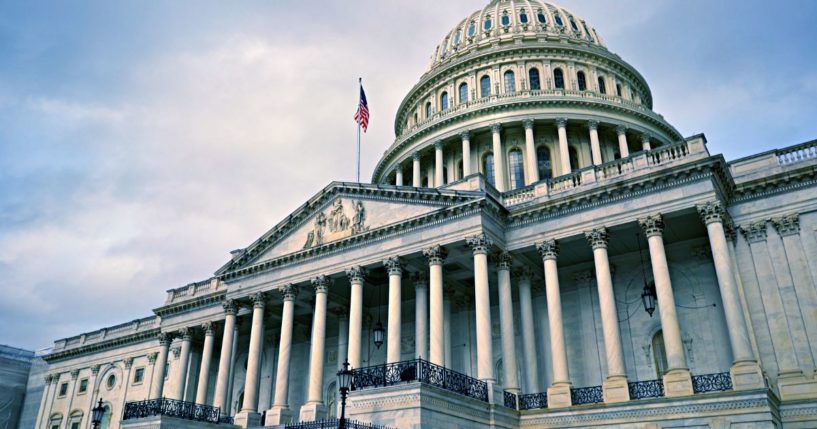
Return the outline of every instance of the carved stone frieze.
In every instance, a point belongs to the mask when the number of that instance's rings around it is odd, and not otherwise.
[[[366,210],[363,202],[359,200],[352,203],[352,212],[351,217],[347,214],[344,204],[343,199],[337,198],[327,212],[321,211],[316,214],[313,223],[313,230],[308,232],[303,249],[315,247],[333,241],[349,237],[349,236],[367,231],[368,227],[365,225],[366,217]]]

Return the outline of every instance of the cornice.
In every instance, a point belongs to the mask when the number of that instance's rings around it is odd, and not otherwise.
[[[735,186],[734,192],[730,199],[731,204],[746,202],[763,198],[808,187],[817,186],[817,169],[813,166],[807,166],[799,169],[784,172],[771,176],[765,177],[741,184]]]
[[[43,356],[43,359],[49,364],[63,360],[100,352],[136,343],[155,340],[161,329],[158,327],[152,329],[139,332],[130,335],[113,338],[109,340],[59,351]]]
[[[163,318],[207,307],[220,306],[226,295],[226,289],[222,289],[222,290],[206,295],[199,296],[192,299],[181,301],[181,302],[159,307],[153,310],[154,314]]]

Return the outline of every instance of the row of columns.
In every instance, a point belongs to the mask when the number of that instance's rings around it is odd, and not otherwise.
[[[525,134],[525,151],[523,165],[525,182],[526,186],[540,181],[534,137],[534,119],[525,119],[523,123]],[[495,187],[501,192],[510,190],[505,180],[506,176],[505,171],[506,166],[501,135],[502,125],[498,123],[491,125],[492,139],[492,148],[494,156],[494,179]],[[569,148],[567,136],[567,126],[568,120],[564,118],[557,118],[554,122],[557,129],[558,142],[560,158],[558,161],[563,175],[572,172],[569,155]],[[444,168],[444,145],[442,141],[437,141],[434,145],[435,160],[433,170],[433,177],[429,177],[428,187],[440,187],[445,185]],[[591,147],[591,156],[593,165],[599,165],[603,163],[598,132],[599,120],[590,120],[586,122],[588,128]],[[465,132],[459,134],[462,144],[463,166],[463,178],[472,174],[471,157],[471,132]],[[627,135],[628,127],[619,124],[616,128],[620,158],[625,158],[629,156],[629,151]],[[412,187],[422,187],[422,173],[421,156],[419,151],[412,155]],[[404,186],[403,166],[399,165],[395,171],[395,182],[397,186]],[[651,150],[651,136],[647,133],[642,133],[642,150],[647,151]]]

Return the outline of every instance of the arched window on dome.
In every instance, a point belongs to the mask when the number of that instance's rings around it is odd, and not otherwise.
[[[606,94],[606,87],[605,82],[606,84],[604,77],[600,76],[598,78],[598,89],[601,94]]]
[[[529,76],[530,90],[541,90],[541,81],[539,71],[535,68],[531,68],[529,71]]]
[[[448,177],[448,171],[447,167],[444,166],[443,169],[443,184],[448,184],[449,182]]]
[[[662,378],[668,369],[668,364],[662,330],[658,330],[652,338],[652,347],[655,366],[658,378]]]
[[[568,18],[570,19],[569,20],[572,28],[575,32],[579,32],[579,29],[573,17],[572,16]]]
[[[571,167],[571,171],[574,171],[580,169],[578,153],[575,147],[570,145],[569,150],[569,159]]]
[[[493,186],[495,186],[494,157],[493,153],[487,153],[483,158],[483,173],[485,176],[487,181]]]
[[[468,36],[469,37],[473,37],[476,33],[476,23],[473,21],[470,22],[467,32]]]
[[[564,26],[564,23],[559,13],[556,13],[554,16],[555,23],[559,26],[561,27]]]
[[[491,83],[490,78],[487,74],[480,79],[480,95],[482,98],[489,97],[491,94]]]
[[[456,46],[460,45],[461,41],[462,32],[461,30],[457,30],[454,37],[454,46]]]
[[[468,87],[467,83],[462,83],[459,87],[459,102],[460,104],[467,103],[468,101]]]
[[[593,40],[592,34],[587,25],[585,21],[582,21],[582,26],[583,26],[586,38],[591,41]]]
[[[585,91],[587,88],[586,77],[583,71],[579,71],[578,73],[577,71],[577,77],[578,87],[579,91]]]
[[[509,70],[504,73],[505,94],[514,94],[516,90],[515,81],[515,74]]]
[[[509,151],[509,157],[511,186],[511,190],[520,188],[524,186],[524,172],[522,156],[522,152],[517,149]]]
[[[458,180],[463,178],[463,161],[461,160],[460,159],[457,165],[456,176]]]
[[[492,28],[493,22],[492,24],[492,19],[490,15],[487,15],[485,18],[483,26],[485,32],[486,31],[490,31]]]
[[[426,105],[425,109],[426,119],[428,119],[432,117],[433,113],[433,107],[431,102],[427,102]]]
[[[616,86],[616,90],[617,96],[622,97],[622,88],[621,84],[617,83]]]
[[[551,161],[550,152],[548,148],[544,145],[538,147],[536,151],[537,161],[537,167],[539,175],[540,180],[548,179],[552,177],[552,165]]]
[[[415,112],[413,117],[414,121],[415,126],[418,122],[418,114],[419,113]]]
[[[508,27],[510,24],[510,17],[507,12],[508,11],[504,11],[502,16],[501,19],[501,23],[503,27]]]
[[[540,24],[545,25],[547,24],[547,18],[545,14],[542,10],[539,10],[537,13],[537,19]]]
[[[554,82],[555,88],[559,89],[563,89],[565,88],[564,77],[563,71],[559,68],[555,68],[553,73],[554,75]]]
[[[440,98],[440,102],[441,110],[444,111],[448,109],[449,107],[449,96],[447,92],[443,92]]]
[[[524,24],[528,24],[529,20],[526,10],[522,9],[520,12],[519,17],[520,23]]]

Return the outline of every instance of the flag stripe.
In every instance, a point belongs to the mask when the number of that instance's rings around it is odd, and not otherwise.
[[[360,125],[364,132],[367,130],[369,121],[369,112],[368,105],[364,89],[361,84],[360,89],[360,100],[359,104],[358,109],[353,119]]]

